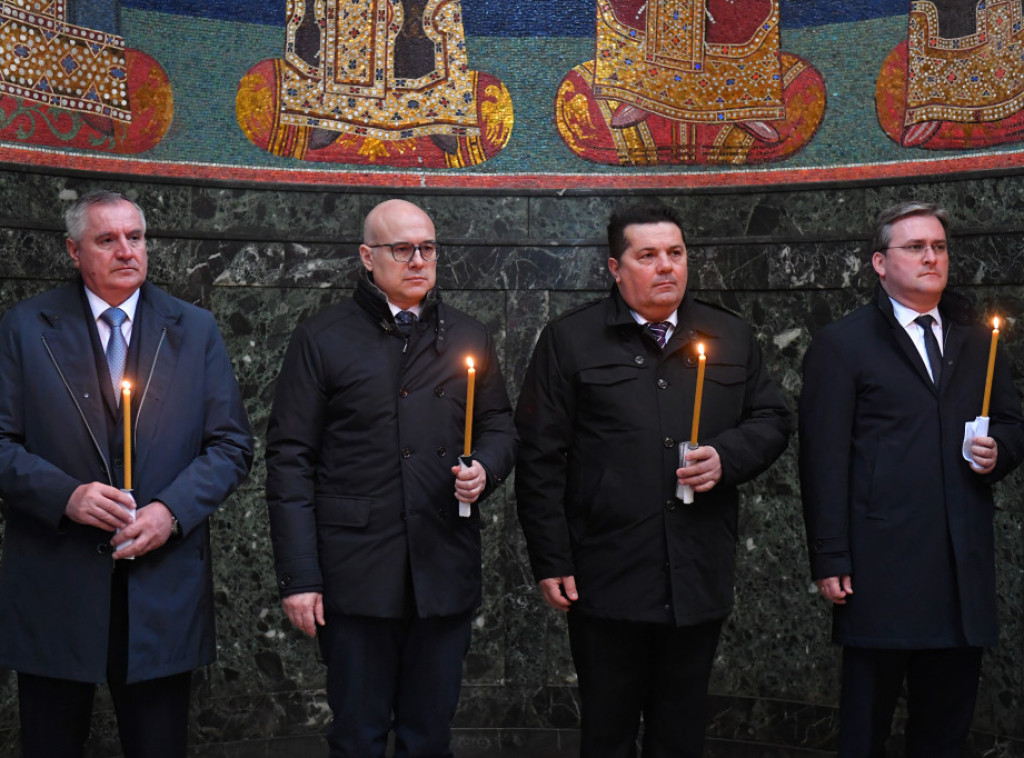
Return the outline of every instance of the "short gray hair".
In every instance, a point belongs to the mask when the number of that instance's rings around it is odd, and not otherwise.
[[[136,210],[139,216],[143,236],[146,231],[146,221],[144,212],[140,206],[120,193],[110,190],[100,189],[88,192],[73,203],[64,214],[65,224],[67,237],[76,243],[81,241],[81,237],[84,232],[86,220],[86,214],[89,208],[95,205],[113,205],[123,202],[131,204]]]
[[[911,200],[901,202],[882,211],[876,219],[875,223],[871,249],[872,253],[880,252],[884,255],[892,240],[892,228],[896,223],[904,218],[912,216],[922,216],[935,217],[942,225],[944,230],[948,235],[948,215],[946,210],[935,204]]]

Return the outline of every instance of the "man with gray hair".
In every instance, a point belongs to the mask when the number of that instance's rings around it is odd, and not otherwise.
[[[909,714],[906,731],[907,758],[953,758],[963,753],[976,699],[983,647],[997,644],[992,487],[1024,459],[1024,419],[1005,353],[996,353],[987,431],[964,431],[982,411],[991,338],[987,329],[975,320],[965,299],[946,291],[949,259],[946,213],[935,205],[906,201],[879,214],[872,244],[872,264],[880,279],[873,301],[823,329],[813,340],[804,360],[804,383],[799,409],[801,483],[812,575],[823,597],[833,604],[833,638],[844,647],[840,713],[839,758],[882,758],[896,703],[905,681]]]
[[[148,262],[143,211],[121,194],[102,190],[83,195],[66,213],[67,249],[80,278],[16,305],[0,320],[0,489],[6,520],[0,576],[0,665],[18,672],[22,752],[26,758],[81,757],[89,733],[95,683],[108,682],[124,754],[130,758],[185,758],[191,671],[214,660],[215,652],[209,517],[246,477],[253,454],[247,417],[224,343],[211,313],[175,298],[146,281]]]

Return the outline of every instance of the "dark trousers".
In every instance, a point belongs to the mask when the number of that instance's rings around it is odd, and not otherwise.
[[[120,742],[126,758],[182,758],[186,755],[191,672],[130,684],[126,683],[128,651],[128,605],[127,601],[129,564],[120,562],[113,572],[107,668],[107,680],[116,714]],[[18,672],[20,722],[23,758],[81,758],[89,734],[95,689],[95,684],[39,676]]]
[[[905,681],[907,699],[906,758],[959,758],[964,751],[976,701],[982,654],[981,648],[962,648],[931,650],[882,650],[845,647],[843,653],[843,663],[840,705],[840,732],[838,758],[885,758],[885,748],[897,700]]]
[[[707,687],[723,619],[685,627],[602,619],[570,612],[568,616],[571,650],[577,672],[581,705],[581,758],[633,758],[636,754],[636,743],[642,715],[644,727],[642,753],[644,758],[698,758],[702,755],[708,699]]]
[[[451,758],[451,723],[457,707],[462,679],[462,663],[469,646],[471,630],[469,614],[432,618],[385,619],[334,615],[326,617],[326,625],[318,630],[320,648],[327,667],[327,696],[334,718],[328,736],[331,758],[384,758],[389,730],[395,733],[395,758]]]

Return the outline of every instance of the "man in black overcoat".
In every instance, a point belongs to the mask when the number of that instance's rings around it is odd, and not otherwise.
[[[365,269],[353,297],[314,316],[296,327],[279,376],[267,434],[267,496],[278,584],[287,616],[298,629],[317,637],[327,668],[327,695],[334,718],[328,737],[331,757],[383,758],[390,730],[395,732],[395,757],[451,757],[450,724],[456,710],[473,614],[481,599],[481,500],[503,482],[513,466],[517,445],[512,415],[492,336],[483,324],[443,302],[435,280],[440,249],[431,218],[414,204],[395,199],[376,206],[366,218],[360,256]],[[464,469],[458,460],[465,447],[469,357],[475,362],[475,393],[472,416],[472,460]]]
[[[905,202],[884,211],[877,220],[871,261],[880,281],[872,301],[818,332],[807,352],[799,411],[801,480],[812,575],[825,598],[833,603],[833,639],[844,646],[840,717],[840,758],[883,757],[896,701],[905,681],[908,699],[907,754],[910,758],[952,758],[963,753],[975,702],[983,648],[997,643],[992,486],[1016,467],[1024,455],[1024,417],[1001,344],[994,364],[988,432],[965,434],[965,424],[981,414],[992,333],[972,317],[965,301],[946,290],[949,259],[946,212],[929,203]]]
[[[643,205],[614,215],[609,224],[609,269],[615,283],[609,296],[557,317],[541,332],[525,380],[515,417],[522,441],[516,476],[518,509],[535,578],[548,605],[566,612],[581,701],[582,757],[633,757],[642,716],[644,758],[699,758],[702,751],[708,682],[722,624],[732,607],[738,515],[738,485],[762,473],[785,449],[791,416],[765,367],[755,334],[739,317],[687,295],[687,253],[680,222],[668,208]],[[688,466],[681,468],[679,446],[691,439],[700,343],[706,347],[706,370],[696,449],[687,451]],[[693,502],[687,504],[675,496],[680,483],[693,488]]]

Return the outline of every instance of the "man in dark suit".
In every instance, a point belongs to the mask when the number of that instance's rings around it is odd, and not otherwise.
[[[504,481],[515,460],[516,436],[493,339],[483,324],[442,302],[436,283],[436,262],[440,254],[433,223],[424,211],[403,200],[389,200],[375,207],[366,217],[360,256],[365,269],[353,297],[300,324],[294,332],[279,376],[267,436],[267,496],[279,586],[286,615],[299,630],[317,637],[327,668],[327,696],[335,719],[328,736],[332,757],[383,758],[390,730],[395,732],[395,758],[451,756],[450,725],[458,703],[464,658],[470,641],[471,615],[481,601],[481,499]],[[467,409],[467,357],[476,361],[472,430],[473,460],[460,467]]]
[[[1004,353],[998,352],[992,386],[988,433],[968,439],[971,463],[964,456],[965,422],[973,421],[982,410],[991,333],[973,319],[965,301],[946,290],[949,257],[946,212],[931,204],[906,202],[884,211],[877,220],[871,261],[881,283],[872,301],[817,333],[804,359],[804,388],[800,400],[800,471],[812,574],[823,596],[833,603],[833,637],[844,646],[840,718],[840,758],[882,758],[898,694],[905,680],[908,700],[907,756],[911,758],[951,758],[962,755],[974,708],[983,647],[997,643],[992,486],[1020,463],[1024,454],[1024,419]]]
[[[738,514],[738,485],[763,472],[786,447],[791,415],[768,375],[753,330],[735,315],[687,296],[687,254],[680,221],[667,208],[635,207],[613,216],[608,227],[609,269],[615,282],[610,296],[558,317],[543,330],[528,370],[515,416],[522,442],[516,477],[518,510],[536,580],[548,605],[568,613],[569,635],[581,702],[581,756],[633,757],[642,715],[644,758],[698,758],[702,752],[709,676],[722,624],[732,607]],[[707,358],[698,447],[685,453],[689,465],[680,469],[679,444],[689,440],[697,381],[698,343],[705,344]],[[693,503],[681,502],[675,495],[680,483],[694,489]]]
[[[182,758],[186,753],[190,672],[215,657],[209,517],[246,476],[253,456],[248,422],[226,350],[211,313],[173,298],[146,281],[145,219],[140,208],[119,194],[99,190],[82,197],[67,211],[67,248],[82,279],[17,304],[0,320],[0,490],[7,513],[0,575],[0,664],[18,671],[23,756],[34,758],[80,757],[88,735],[95,683],[107,680],[114,704],[123,751],[130,758],[157,756]],[[120,376],[131,382],[132,493],[125,492],[124,407]]]

